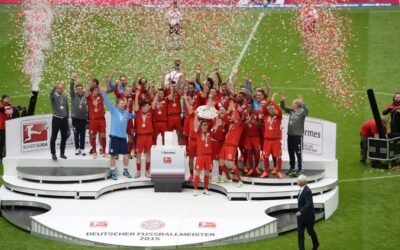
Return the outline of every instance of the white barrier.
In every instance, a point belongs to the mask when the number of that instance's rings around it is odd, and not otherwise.
[[[7,121],[6,126],[7,150],[7,156],[12,157],[31,152],[40,151],[50,151],[51,124],[52,118],[51,114],[38,116],[25,117]],[[313,118],[306,118],[305,124],[304,143],[304,153],[308,154],[328,160],[336,160],[336,124],[324,120]],[[283,149],[287,149],[287,129],[288,117],[284,116],[282,124],[283,136],[282,143]],[[71,126],[71,135],[67,142],[67,148],[74,148],[73,135]],[[107,133],[108,138],[110,119],[109,112],[106,113]],[[56,144],[58,149],[61,135],[59,135]],[[89,145],[88,130],[86,136],[86,144]]]
[[[36,116],[32,116],[13,119],[6,122],[6,147],[7,157],[15,157],[23,154],[34,153],[40,151],[48,151],[50,155],[50,146],[52,115],[40,115]],[[71,120],[69,120],[71,134],[67,141],[66,148],[75,148],[74,143],[74,138]],[[106,132],[108,138],[109,132],[110,116],[109,111],[105,113],[107,128]],[[58,153],[61,139],[61,135],[59,132],[56,143],[56,149]],[[86,145],[90,145],[89,136],[89,132],[87,129],[86,136]]]

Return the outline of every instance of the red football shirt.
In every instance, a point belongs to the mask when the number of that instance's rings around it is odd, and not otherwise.
[[[220,92],[218,92],[216,97],[216,101],[221,105],[227,109],[229,108],[230,100],[229,101],[229,96],[225,94],[223,94]]]
[[[135,122],[136,128],[136,134],[141,135],[149,135],[153,133],[152,111],[150,110],[145,114],[143,113],[141,109],[136,112]]]
[[[179,114],[179,116],[182,112],[181,100],[181,96],[179,93],[175,92],[174,93],[172,100],[169,100],[168,95],[169,97],[169,91],[165,91],[165,93],[167,104],[167,110],[168,114]]]
[[[241,104],[236,101],[236,97],[235,100],[235,108],[239,113],[243,113],[245,110],[246,112],[247,106],[248,101],[246,100],[242,101],[244,102],[242,103]]]
[[[208,132],[204,133],[200,130],[202,129],[200,127],[196,135],[197,141],[197,154],[200,155],[211,155],[212,153],[212,149],[211,134]]]
[[[261,121],[262,117],[262,115],[260,111],[252,111],[254,112],[250,115],[247,111],[247,110],[243,113],[242,118],[243,116],[243,121],[247,121],[250,120],[250,124],[246,124],[245,122],[244,127],[245,135],[249,137],[260,137],[260,126],[253,123],[253,122],[257,122],[258,123]]]
[[[190,98],[188,98],[188,102],[192,105],[193,112],[195,112],[198,107],[202,105],[204,105],[205,100],[204,99],[201,92],[195,92],[193,96],[192,96],[189,94],[186,95]],[[185,118],[189,118],[190,116],[187,106],[185,104]]]
[[[212,138],[218,141],[224,141],[229,127],[229,120],[226,114],[222,117],[219,116],[213,120],[213,126],[214,128],[217,123],[217,119],[221,120],[222,124],[218,126],[212,135]]]
[[[138,101],[140,105],[140,103],[141,101],[146,100],[147,102],[151,103],[151,99],[149,94],[146,88],[145,89],[145,85],[140,85],[139,89],[140,91]],[[136,93],[133,93],[132,96],[134,101],[136,97]],[[138,108],[141,109],[141,107]]]
[[[165,99],[161,100],[163,101],[157,101],[154,112],[153,113],[153,121],[167,121],[167,103]]]
[[[235,123],[231,123],[229,126],[229,128],[225,139],[224,144],[238,147],[241,137],[241,136],[243,129],[243,124],[241,119],[240,116],[236,110],[235,111],[234,109],[233,114],[236,118],[237,121]]]
[[[271,102],[269,102],[262,106],[262,111],[264,115],[263,119],[264,123],[263,128],[263,134],[265,139],[272,139],[270,140],[282,139],[282,132],[281,128],[282,118],[282,111],[279,106],[275,103],[273,103],[274,106],[277,111],[277,113],[273,117],[271,116],[269,111],[267,108]]]
[[[205,105],[210,105],[214,107],[216,109],[220,108],[219,107],[219,103],[216,99],[214,100],[210,100],[209,98],[205,100]]]
[[[103,118],[104,116],[105,111],[104,106],[104,101],[101,95],[100,94],[95,97],[94,97],[91,95],[88,96],[87,99],[89,115],[89,119],[91,120],[94,119]]]

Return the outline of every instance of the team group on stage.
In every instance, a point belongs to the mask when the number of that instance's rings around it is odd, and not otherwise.
[[[112,179],[118,179],[115,164],[118,155],[122,154],[125,167],[123,175],[131,178],[128,168],[129,158],[136,154],[137,164],[135,179],[141,175],[141,156],[145,154],[146,177],[150,177],[150,159],[151,147],[157,143],[157,137],[161,135],[163,144],[165,131],[176,131],[180,145],[186,145],[190,175],[189,181],[194,181],[196,189],[198,184],[200,172],[205,171],[204,185],[206,191],[214,160],[219,163],[218,174],[218,182],[232,182],[231,171],[237,178],[239,187],[243,185],[241,175],[265,178],[271,174],[283,179],[281,142],[282,138],[282,112],[289,113],[288,138],[288,148],[290,159],[290,168],[289,175],[294,176],[301,174],[302,168],[302,140],[304,132],[304,121],[308,111],[301,97],[295,99],[289,108],[285,104],[286,96],[281,96],[279,106],[276,100],[276,93],[269,97],[270,87],[266,76],[262,77],[266,89],[260,87],[252,88],[252,80],[246,77],[245,82],[236,92],[237,69],[234,69],[232,83],[224,82],[218,69],[211,75],[206,75],[201,80],[201,65],[196,65],[195,75],[192,79],[179,71],[180,61],[176,59],[173,72],[163,76],[160,87],[156,87],[155,81],[149,82],[138,73],[130,85],[125,75],[121,75],[117,81],[112,80],[119,69],[114,69],[111,75],[106,78],[106,84],[102,85],[97,79],[90,80],[87,91],[74,75],[70,82],[71,116],[75,141],[76,155],[85,155],[85,132],[88,125],[90,135],[91,153],[95,159],[101,151],[102,158],[111,156]],[[57,160],[55,145],[58,131],[61,131],[60,157],[66,159],[65,146],[69,133],[68,119],[69,115],[68,99],[63,91],[63,85],[58,82],[50,94],[53,113],[51,144],[52,159]],[[219,115],[212,119],[205,119],[198,116],[196,110],[203,105],[214,107]],[[111,113],[111,124],[108,153],[106,149],[106,128],[104,103]],[[114,92],[116,101],[110,101],[106,92]],[[260,157],[263,157],[264,169],[259,169]],[[269,156],[273,161],[273,167],[269,167]],[[238,168],[238,161],[242,161],[242,169]],[[298,170],[295,169],[295,160],[297,156]],[[102,147],[97,150],[97,139]]]

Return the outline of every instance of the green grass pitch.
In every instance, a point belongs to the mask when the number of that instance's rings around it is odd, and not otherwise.
[[[328,120],[337,123],[337,157],[339,161],[339,208],[329,220],[318,222],[315,227],[321,243],[320,249],[400,249],[400,172],[396,170],[381,170],[359,165],[359,128],[364,121],[372,117],[366,98],[352,115],[332,106],[332,102],[317,90],[316,78],[311,72],[301,53],[301,40],[294,30],[287,24],[294,13],[284,10],[267,10],[266,16],[261,23],[239,67],[239,79],[251,74],[255,82],[259,82],[263,73],[269,75],[273,91],[286,92],[290,98],[302,94],[310,110],[310,116]],[[361,8],[346,10],[352,20],[351,24],[353,37],[348,47],[349,56],[348,61],[358,84],[358,91],[364,92],[369,88],[373,88],[376,92],[387,93],[377,95],[378,106],[381,110],[392,101],[390,94],[400,90],[400,7],[389,8]],[[15,7],[0,6],[0,94],[8,93],[12,98],[12,103],[27,104],[30,90],[28,81],[14,65],[22,63],[14,55],[17,42],[14,35],[15,23],[13,19]],[[32,236],[8,223],[4,218],[0,218],[0,249],[96,249],[92,247],[85,247],[47,240]],[[235,18],[244,24],[234,30],[218,30],[235,37],[235,41],[220,49],[228,54],[215,50],[208,51],[224,59],[220,66],[226,77],[240,52],[241,46],[245,41],[261,10],[249,10],[243,15]],[[211,249],[297,249],[297,235],[294,231],[281,235],[276,238],[244,244],[216,247]],[[53,51],[54,55],[48,64],[41,92],[39,96],[38,113],[49,113],[49,104],[46,92],[56,77],[64,77],[63,81],[68,81],[69,75],[57,75],[57,62],[65,51]],[[113,54],[108,63],[92,65],[93,70],[77,72],[84,78],[92,74],[102,77],[111,69],[119,54]],[[149,51],[146,63],[150,65],[165,65],[174,59],[156,58],[156,47]],[[216,60],[212,55],[195,58],[189,49],[178,55],[192,65],[198,60],[204,63],[209,59]],[[144,74],[151,79],[157,80],[162,66],[158,67],[143,67]],[[128,68],[123,68],[129,61],[136,69],[146,56],[137,54],[138,59],[136,63],[132,62],[132,55],[117,65],[127,72]],[[370,177],[389,177],[380,179],[358,180]],[[311,246],[310,240],[306,236],[306,245]],[[63,25],[60,21],[59,26],[61,33]],[[202,17],[213,14],[205,12]],[[195,22],[190,28],[196,29]],[[1,165],[0,175],[4,172]],[[100,35],[92,39],[101,39]],[[197,50],[203,49],[199,44]],[[70,52],[79,54],[78,50]],[[295,88],[310,88],[300,90]],[[164,44],[160,39],[159,44]],[[137,50],[143,51],[144,47]],[[65,19],[67,23],[71,20]]]

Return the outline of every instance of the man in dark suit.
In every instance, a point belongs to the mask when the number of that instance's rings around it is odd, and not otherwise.
[[[299,250],[305,250],[304,243],[304,232],[305,227],[312,240],[313,246],[312,250],[318,250],[319,242],[315,231],[314,230],[314,224],[315,218],[313,201],[311,189],[307,185],[307,177],[304,175],[300,175],[298,178],[298,186],[300,187],[300,191],[298,197],[298,211],[296,214],[297,218],[298,232],[298,242]]]

